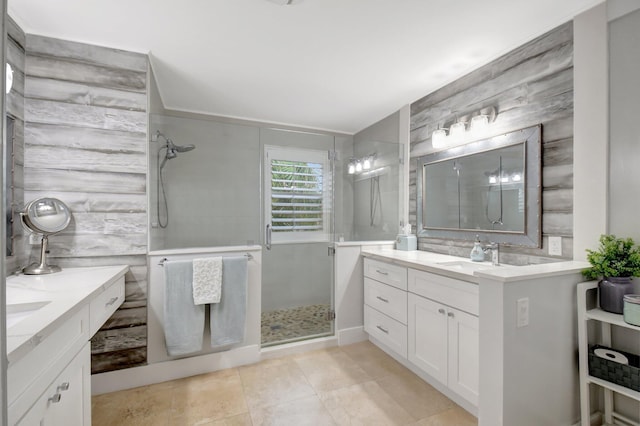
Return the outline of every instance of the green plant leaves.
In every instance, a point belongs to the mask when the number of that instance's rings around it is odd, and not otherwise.
[[[640,276],[640,247],[636,246],[632,238],[618,238],[614,235],[610,234],[602,234],[599,240],[600,244],[598,250],[587,250],[587,259],[593,267],[581,271],[587,279],[595,280],[604,277],[625,277]]]

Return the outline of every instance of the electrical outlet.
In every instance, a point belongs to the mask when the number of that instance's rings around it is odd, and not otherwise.
[[[548,251],[549,255],[554,256],[562,256],[562,238],[558,236],[554,237],[548,237]]]
[[[528,326],[529,324],[529,298],[522,298],[517,300],[517,328]]]

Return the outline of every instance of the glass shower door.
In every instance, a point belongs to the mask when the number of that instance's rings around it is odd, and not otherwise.
[[[262,285],[262,345],[267,346],[333,334],[333,224],[334,216],[333,201],[334,176],[332,158],[334,140],[332,136],[267,129],[262,129],[261,136],[263,151],[264,243]]]

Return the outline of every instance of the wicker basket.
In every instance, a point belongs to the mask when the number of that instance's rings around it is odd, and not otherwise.
[[[599,345],[589,346],[588,358],[590,375],[636,391],[640,391],[640,357],[636,355],[617,350],[616,351],[626,356],[629,362],[628,365],[618,363],[595,355],[594,350],[600,348],[613,350],[613,349]]]

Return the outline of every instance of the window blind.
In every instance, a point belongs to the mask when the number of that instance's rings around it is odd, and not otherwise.
[[[281,233],[290,232],[315,232],[323,230],[323,165],[319,163],[279,160],[273,159],[271,163],[271,215],[272,231]]]

